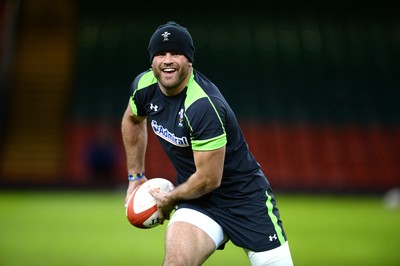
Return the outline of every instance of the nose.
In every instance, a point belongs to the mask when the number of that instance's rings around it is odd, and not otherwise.
[[[172,63],[172,54],[170,53],[166,53],[164,58],[164,62],[165,64],[169,64]]]

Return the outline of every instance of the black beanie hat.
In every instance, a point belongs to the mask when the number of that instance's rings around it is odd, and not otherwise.
[[[194,52],[195,50],[192,38],[189,32],[186,28],[181,26],[173,21],[171,21],[159,26],[150,39],[148,48],[150,57],[150,63],[152,63],[153,58],[157,53],[162,52],[178,52],[183,54],[187,57],[190,62],[194,63]]]

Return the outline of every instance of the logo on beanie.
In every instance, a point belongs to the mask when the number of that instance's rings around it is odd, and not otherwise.
[[[160,35],[163,37],[163,41],[169,41],[169,37],[168,39],[169,35],[170,35],[172,34],[167,31],[166,31]]]

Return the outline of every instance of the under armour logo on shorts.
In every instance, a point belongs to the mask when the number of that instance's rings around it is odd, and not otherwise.
[[[270,235],[269,237],[269,241],[271,242],[275,240],[277,240],[277,236],[275,233],[274,235]]]

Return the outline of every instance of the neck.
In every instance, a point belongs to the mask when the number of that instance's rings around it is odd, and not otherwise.
[[[165,88],[162,84],[158,83],[161,90],[164,95],[169,96],[173,96],[177,95],[181,92],[183,91],[186,86],[187,82],[183,82],[177,87],[169,88]]]

